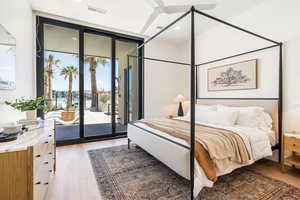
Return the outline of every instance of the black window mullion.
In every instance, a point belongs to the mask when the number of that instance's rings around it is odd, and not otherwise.
[[[115,117],[116,119],[115,104],[116,106],[115,100],[116,100],[115,96],[116,90],[115,92],[116,87],[114,86],[116,86],[115,82],[116,78],[115,79],[116,75],[116,41],[114,37],[112,37],[111,44],[111,80],[111,116],[112,130],[112,134],[115,135],[116,131],[116,124]]]
[[[84,30],[82,29],[80,29],[79,34],[79,95],[80,101],[79,100],[80,110],[79,108],[80,117],[79,115],[80,121],[80,138],[84,138],[85,137],[84,132]]]
[[[36,74],[36,96],[39,97],[43,97],[44,95],[44,51],[44,24],[42,23],[40,23],[40,17],[38,16],[37,15],[36,20],[37,35],[36,42],[36,56],[37,54],[36,61],[36,67],[37,65]],[[43,120],[44,118],[44,113],[42,110],[38,110],[37,112],[37,116],[42,118]]]

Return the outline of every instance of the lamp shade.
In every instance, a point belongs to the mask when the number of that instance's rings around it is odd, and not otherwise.
[[[179,96],[178,94],[174,100],[174,102],[178,103],[184,101],[185,99],[185,97],[183,95],[179,94]]]

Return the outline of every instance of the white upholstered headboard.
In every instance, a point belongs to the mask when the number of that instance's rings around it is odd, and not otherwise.
[[[277,138],[279,134],[279,122],[278,118],[279,114],[278,107],[278,100],[276,99],[197,99],[197,103],[199,104],[212,105],[220,104],[230,106],[242,107],[249,106],[257,106],[262,107],[266,110],[264,111],[270,114],[273,120],[273,130],[276,132]]]

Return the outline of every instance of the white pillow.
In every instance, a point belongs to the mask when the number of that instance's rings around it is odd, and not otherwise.
[[[217,106],[215,105],[208,105],[196,104],[195,107],[195,112],[197,116],[197,112],[198,113],[203,110],[210,110],[214,111],[212,110],[216,111],[217,110]],[[189,109],[186,115],[186,116],[190,116],[190,109]]]
[[[260,117],[262,114],[264,109],[260,107],[231,107],[222,105],[218,105],[217,108],[218,111],[234,111],[238,112],[238,117],[236,123],[237,125],[242,126],[250,127],[254,127],[258,128],[261,120],[261,117]]]
[[[239,107],[228,106],[219,104],[217,106],[217,110],[226,110],[224,109],[228,110],[241,111],[248,111],[250,110],[259,112],[259,111],[263,112],[264,110],[264,108],[262,107],[255,106]]]
[[[200,122],[207,123],[216,125],[227,126],[232,126],[234,125],[236,121],[238,116],[238,112],[234,111],[223,111],[205,110],[200,110],[195,117],[195,119],[196,121],[202,123]]]
[[[258,128],[265,131],[272,131],[273,123],[273,121],[271,117],[268,113],[264,112],[264,108],[262,107],[232,107],[221,105],[217,105],[217,110],[222,110],[220,111],[229,110],[239,111],[238,119],[237,120],[236,124],[241,126],[254,127]]]
[[[268,113],[264,112],[263,111],[260,117],[259,128],[262,130],[267,131],[271,131],[273,127],[273,121],[271,117]]]

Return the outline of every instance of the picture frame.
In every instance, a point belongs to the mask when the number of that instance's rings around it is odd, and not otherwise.
[[[258,88],[257,79],[257,67],[258,59],[251,59],[253,60],[248,60],[240,62],[214,67],[207,70],[207,83],[208,91],[212,92],[213,91],[218,91],[241,90],[245,90],[256,89]]]

